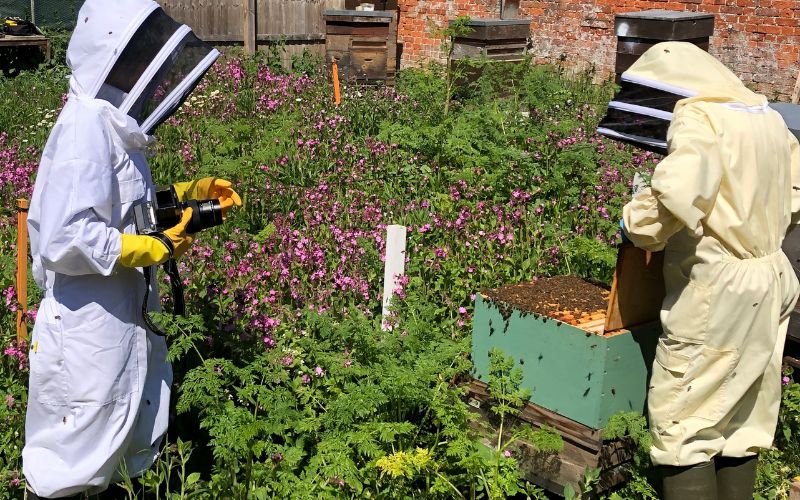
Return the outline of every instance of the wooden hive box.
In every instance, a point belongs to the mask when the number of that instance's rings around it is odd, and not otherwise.
[[[477,296],[473,323],[472,358],[475,378],[488,383],[490,349],[497,348],[513,358],[523,371],[522,386],[532,391],[531,403],[591,429],[602,429],[610,416],[621,411],[636,411],[644,413],[648,379],[658,337],[661,333],[658,317],[664,294],[662,268],[663,254],[650,254],[629,245],[620,248],[615,276],[606,311],[600,318],[577,325],[548,316],[519,310],[502,302],[495,302],[482,293]]]
[[[656,9],[637,12],[622,13],[615,15],[615,33],[617,37],[617,49],[615,71],[618,77],[625,71],[648,49],[658,43],[666,41],[684,41],[692,43],[707,51],[709,47],[709,39],[714,33],[714,14]]]
[[[397,12],[387,11],[325,10],[326,34],[326,61],[329,66],[332,59],[336,59],[342,81],[352,79],[364,83],[383,81],[391,85],[394,79],[396,62]]]
[[[471,19],[468,25],[473,31],[462,36],[456,37],[453,41],[453,59],[477,59],[484,56],[493,61],[518,62],[524,59],[527,47],[527,40],[529,36],[531,19]]]

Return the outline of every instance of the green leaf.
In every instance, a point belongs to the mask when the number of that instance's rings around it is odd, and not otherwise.
[[[199,472],[192,472],[194,473],[190,473],[186,480],[186,484],[187,486],[191,486],[198,482],[200,480],[201,476]]]

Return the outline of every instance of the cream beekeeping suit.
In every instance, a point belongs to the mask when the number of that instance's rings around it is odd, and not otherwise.
[[[780,401],[781,361],[789,314],[798,298],[798,283],[789,261],[781,250],[781,243],[800,206],[797,187],[800,182],[800,147],[778,114],[768,107],[765,97],[749,91],[734,74],[710,55],[688,43],[668,42],[651,47],[625,74],[630,82],[685,96],[674,108],[667,138],[669,155],[656,166],[651,187],[624,206],[624,223],[627,235],[637,247],[654,251],[665,249],[664,273],[667,293],[661,312],[664,334],[658,344],[648,398],[650,424],[655,441],[650,455],[656,464],[678,466],[701,464],[715,457],[747,457],[772,444]]]
[[[132,207],[153,197],[153,184],[144,152],[151,138],[147,135],[175,110],[219,54],[193,36],[188,27],[175,23],[151,0],[88,0],[82,7],[66,56],[72,72],[69,96],[44,149],[30,207],[29,222],[34,279],[44,292],[32,336],[30,354],[30,386],[22,469],[30,487],[39,497],[60,497],[86,491],[101,491],[123,471],[134,477],[151,466],[167,427],[171,376],[165,341],[145,328],[141,312],[145,288],[141,264],[122,264],[124,252],[123,234],[137,239],[132,214]],[[149,310],[158,309],[158,293],[153,283]],[[166,246],[152,239],[166,256]]]

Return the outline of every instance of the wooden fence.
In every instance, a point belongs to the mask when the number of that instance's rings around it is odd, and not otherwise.
[[[255,7],[255,38],[259,45],[281,41],[285,42],[284,62],[290,61],[292,56],[306,49],[317,55],[323,56],[325,52],[325,24],[323,14],[325,9],[344,9],[344,0],[158,0],[165,11],[175,19],[192,27],[199,37],[212,43],[247,43],[245,39],[248,31],[245,12],[249,4]]]

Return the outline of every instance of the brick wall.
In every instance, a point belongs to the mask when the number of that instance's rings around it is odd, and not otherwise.
[[[559,62],[578,70],[595,66],[599,78],[608,77],[612,73],[616,48],[616,39],[613,31],[615,14],[656,8],[674,10],[700,11],[715,14],[715,30],[710,51],[732,69],[747,84],[772,99],[787,100],[794,88],[800,64],[800,0],[656,0],[646,1],[598,0],[520,0],[519,16],[531,18],[532,53],[537,62]],[[460,14],[476,18],[499,18],[499,0],[399,0],[400,20],[397,40],[403,44],[403,67],[418,65],[427,60],[441,60],[440,42],[432,32]]]

